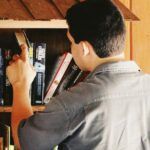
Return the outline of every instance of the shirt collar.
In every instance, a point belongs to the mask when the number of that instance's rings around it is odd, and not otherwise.
[[[108,72],[115,73],[127,73],[136,72],[140,72],[141,70],[138,66],[134,61],[118,61],[116,62],[108,62],[100,65],[96,67],[94,71],[89,74],[87,78],[91,78],[91,77],[96,75],[96,74]]]

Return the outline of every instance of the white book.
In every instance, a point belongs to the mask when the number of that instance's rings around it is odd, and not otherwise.
[[[72,59],[72,55],[69,53],[65,53],[65,56],[62,62],[58,68],[56,72],[56,75],[55,75],[53,80],[50,86],[49,87],[49,88],[44,99],[44,102],[47,103],[48,103],[55,92],[60,82],[63,77],[63,76],[65,73],[65,72],[67,69]]]
[[[31,47],[30,44],[29,40],[25,32],[26,31],[20,30],[22,31],[16,31],[15,34],[17,41],[19,45],[19,46],[23,44],[25,44],[29,47]]]
[[[30,62],[33,66],[33,43],[30,43],[30,42],[25,32],[26,31],[21,31],[23,30],[15,32],[15,35],[19,46],[23,44],[24,44],[28,47],[29,57]]]
[[[21,31],[19,32],[15,32],[15,34],[17,41],[19,45],[19,46],[23,44],[26,44],[28,47],[27,41],[26,43],[26,38],[24,34],[25,33]]]

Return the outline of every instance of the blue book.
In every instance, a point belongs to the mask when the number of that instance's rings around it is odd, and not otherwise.
[[[33,48],[34,46],[33,63],[33,64],[35,68],[36,72],[36,76],[33,82],[32,89],[32,104],[34,105],[38,105],[43,104],[44,93],[45,83],[45,68],[46,52],[46,43],[34,43]]]

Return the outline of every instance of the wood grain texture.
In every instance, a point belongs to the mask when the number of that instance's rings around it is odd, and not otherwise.
[[[26,7],[27,7],[30,12],[34,17],[36,19],[43,20],[58,19],[63,19],[63,18],[59,11],[57,10],[55,5],[53,5],[53,3],[51,1],[47,0],[22,0],[22,1]]]
[[[10,106],[0,106],[0,112],[12,112],[12,107]],[[45,108],[45,106],[43,105],[39,106],[32,106],[33,111],[35,112],[39,111],[43,111]]]
[[[150,0],[142,0],[144,1],[138,0],[132,0],[132,11],[138,15],[140,19],[140,22],[137,22],[133,23],[132,32],[133,30],[133,59],[137,62],[144,72],[150,73],[150,26]]]
[[[8,19],[10,16],[10,12],[9,11],[11,10],[11,6],[10,8],[8,1],[7,3],[7,0],[1,0],[0,3],[0,18],[3,19]],[[11,17],[12,17],[12,16],[11,15]]]
[[[23,6],[20,0],[1,0],[0,3],[0,18],[4,19],[8,19],[23,20],[31,20],[33,19],[31,15],[28,12]]]
[[[12,14],[14,14],[14,19],[17,20],[32,20],[33,19],[32,14],[31,16],[23,5],[21,1],[19,0],[10,0],[8,1],[10,6],[11,6],[11,10],[8,11]]]
[[[78,1],[74,0],[52,0],[53,2],[61,13],[65,18],[66,14],[66,13],[68,9],[69,8]]]
[[[25,20],[30,20],[34,19],[43,20],[58,19],[62,19],[65,17],[67,9],[77,2],[82,1],[84,0],[0,0],[0,18],[2,19],[6,19]],[[113,0],[123,13],[123,16],[124,14],[126,20],[137,20],[138,18],[127,8],[118,0]]]
[[[126,43],[124,51],[125,52],[125,56],[126,60],[130,60],[131,56],[130,47],[131,46],[130,43],[131,45],[130,38],[130,22],[126,22]]]
[[[131,12],[129,8],[125,7],[125,6],[121,1],[117,0],[113,0],[113,1],[123,14],[125,19],[130,21],[133,20],[131,21],[139,20],[139,18]],[[125,1],[124,0],[124,2],[125,2]]]

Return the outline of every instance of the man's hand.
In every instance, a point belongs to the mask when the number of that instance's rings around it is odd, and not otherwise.
[[[30,88],[30,86],[32,82],[35,77],[36,73],[34,69],[31,65],[29,61],[28,54],[27,46],[25,45],[21,45],[21,51],[22,51],[20,56],[18,55],[14,55],[12,61],[8,64],[11,64],[7,67],[6,71],[8,78],[13,87],[14,88],[19,86],[20,87],[24,86],[28,88]]]
[[[7,74],[8,78],[11,83],[13,87],[13,101],[12,110],[11,121],[12,131],[14,142],[18,149],[20,149],[20,146],[18,136],[18,126],[21,120],[26,119],[33,115],[33,111],[31,105],[30,98],[29,94],[30,86],[36,74],[35,70],[34,70],[33,66],[30,65],[28,55],[28,51],[26,46],[25,45],[21,45],[21,51],[22,51],[20,56],[18,55],[14,55],[12,60],[7,68]]]

